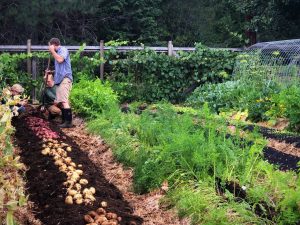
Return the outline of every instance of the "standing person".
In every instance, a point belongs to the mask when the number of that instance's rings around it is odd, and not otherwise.
[[[52,38],[49,42],[49,50],[55,60],[55,69],[54,84],[57,85],[55,104],[61,103],[62,107],[62,124],[58,127],[64,128],[68,128],[72,127],[72,113],[69,101],[69,96],[72,86],[73,79],[72,74],[70,56],[68,51],[65,47],[61,46],[59,38]]]

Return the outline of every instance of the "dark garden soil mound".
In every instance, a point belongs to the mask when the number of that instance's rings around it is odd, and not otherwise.
[[[269,163],[277,165],[280,170],[292,170],[297,171],[299,170],[299,166],[297,165],[300,160],[300,158],[295,156],[284,153],[275,149],[271,147],[265,147],[264,150],[264,155],[265,159],[267,159]]]
[[[293,134],[285,134],[273,129],[258,126],[257,128],[260,133],[269,140],[268,146],[264,148],[264,158],[268,160],[271,163],[277,165],[280,170],[293,170],[299,173],[299,167],[298,163],[300,162],[300,136]],[[253,125],[249,125],[243,129],[251,131],[255,129]]]
[[[258,130],[265,138],[269,138],[274,139],[281,142],[283,141],[287,143],[295,145],[295,147],[300,147],[300,136],[295,134],[293,134],[283,133],[275,129],[258,126],[256,126]],[[254,125],[249,125],[244,128],[244,130],[254,131],[255,127]]]
[[[128,202],[124,200],[122,194],[114,185],[107,181],[103,175],[102,170],[95,166],[92,161],[88,158],[87,154],[80,150],[77,144],[70,138],[62,134],[59,128],[52,124],[51,129],[61,134],[61,140],[71,146],[73,150],[68,154],[76,164],[82,164],[84,173],[83,178],[87,179],[90,185],[96,188],[96,192],[95,196],[96,200],[94,205],[69,205],[65,204],[66,193],[66,189],[63,184],[66,180],[66,175],[58,170],[58,167],[54,165],[53,159],[49,156],[43,156],[41,153],[42,148],[41,141],[28,127],[25,121],[25,117],[14,119],[12,124],[16,127],[15,138],[15,142],[21,149],[21,159],[28,169],[26,173],[27,187],[27,191],[29,195],[29,201],[34,202],[36,214],[37,218],[45,225],[84,225],[85,223],[83,219],[84,215],[89,211],[99,208],[101,201],[106,201],[108,205],[107,211],[115,213],[122,218],[121,224],[142,224],[142,218],[132,215],[133,209],[129,206]]]

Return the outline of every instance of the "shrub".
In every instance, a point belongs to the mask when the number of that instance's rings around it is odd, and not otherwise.
[[[107,82],[104,83],[98,79],[90,81],[83,79],[74,85],[71,94],[70,99],[74,110],[81,115],[87,117],[95,117],[103,112],[103,111],[118,107],[118,100],[117,96],[112,89],[109,83]]]

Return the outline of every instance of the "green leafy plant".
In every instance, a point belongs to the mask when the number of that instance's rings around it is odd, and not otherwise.
[[[89,117],[96,117],[100,113],[111,108],[117,108],[118,100],[117,96],[111,88],[110,84],[107,82],[103,83],[101,80],[97,79],[93,81],[90,81],[83,79],[74,85],[71,93],[70,100],[75,111],[84,116]]]

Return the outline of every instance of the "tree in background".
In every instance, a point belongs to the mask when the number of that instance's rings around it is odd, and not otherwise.
[[[100,39],[108,40],[117,39],[141,43],[148,45],[165,45],[168,40],[173,40],[176,46],[193,46],[196,41],[214,47],[240,47],[249,44],[247,32],[257,33],[259,41],[299,38],[300,34],[300,0],[294,0],[165,0],[117,0],[113,1],[105,0],[71,0],[67,1],[49,0],[33,0],[29,1],[15,0],[2,0],[0,4],[0,43],[5,44],[24,44],[29,37],[34,44],[44,44],[53,36],[60,38],[64,44],[79,44],[84,42],[88,44],[98,44]]]

